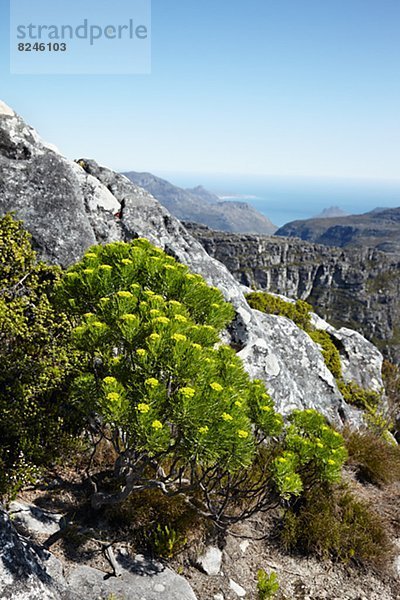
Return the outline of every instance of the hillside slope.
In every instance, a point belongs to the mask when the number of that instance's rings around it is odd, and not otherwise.
[[[173,185],[165,180],[148,173],[126,172],[125,176],[137,185],[145,189],[151,194],[178,219],[186,221],[191,221],[211,227],[222,231],[267,234],[273,234],[277,228],[271,221],[246,202],[234,201],[220,201],[218,197],[201,186],[186,190]]]

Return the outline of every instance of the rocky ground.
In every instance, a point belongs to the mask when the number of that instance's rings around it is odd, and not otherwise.
[[[167,598],[172,600],[236,600],[242,597],[256,600],[257,596],[257,570],[263,569],[277,572],[280,585],[279,599],[320,600],[400,600],[400,524],[398,510],[400,499],[400,484],[394,484],[381,489],[374,486],[357,483],[350,473],[346,474],[359,496],[369,501],[386,521],[395,546],[393,558],[385,568],[376,569],[366,566],[319,561],[315,558],[286,554],[279,546],[273,533],[275,514],[259,515],[244,523],[234,526],[225,539],[194,534],[194,541],[169,561],[143,556],[143,549],[121,529],[113,528],[104,516],[94,523],[85,510],[85,491],[77,475],[67,484],[64,473],[55,473],[45,486],[26,490],[10,506],[11,519],[17,530],[33,543],[49,546],[53,562],[50,572],[66,583],[69,595],[60,598],[94,600],[152,600],[156,598]],[[117,577],[104,551],[106,544],[112,541],[119,572]],[[67,535],[59,537],[58,532],[69,522]]]

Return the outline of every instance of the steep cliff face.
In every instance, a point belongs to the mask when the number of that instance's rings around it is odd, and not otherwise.
[[[200,243],[163,207],[147,192],[126,178],[90,160],[79,160],[77,164],[70,162],[40,140],[37,134],[9,109],[0,114],[0,194],[0,214],[14,210],[17,217],[21,218],[32,235],[40,255],[48,261],[67,265],[79,258],[87,247],[93,244],[117,240],[127,241],[138,236],[147,238],[204,277],[209,284],[219,287],[227,299],[235,305],[236,315],[227,337],[238,349],[250,374],[265,381],[279,410],[286,414],[295,407],[316,408],[325,414],[331,422],[343,422],[354,414],[344,401],[330,372],[325,366],[319,347],[306,335],[290,322],[279,317],[268,317],[250,309],[244,297],[241,286],[223,264],[208,255]],[[371,377],[380,381],[381,354],[374,348],[376,356]],[[352,353],[350,359],[355,370],[362,370],[359,353]],[[373,347],[364,339],[365,346]]]
[[[400,362],[400,308],[398,300],[400,293],[400,259],[370,248],[350,249],[331,248],[294,239],[260,236],[226,234],[187,224],[188,230],[199,240],[210,255],[225,264],[238,281],[249,287],[253,287],[309,301],[324,318],[336,325],[360,330],[370,340],[381,348],[387,356],[396,362]]]

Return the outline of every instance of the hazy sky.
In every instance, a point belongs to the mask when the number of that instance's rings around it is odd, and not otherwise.
[[[116,169],[167,171],[246,173],[277,175],[391,178],[400,178],[400,0],[152,0],[152,73],[148,75],[106,76],[27,76],[9,75],[8,0],[0,0],[0,97],[26,118],[45,137],[71,158],[91,157]]]

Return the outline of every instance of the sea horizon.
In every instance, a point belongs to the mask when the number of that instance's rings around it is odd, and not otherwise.
[[[168,180],[174,185],[185,188],[191,188],[201,185],[218,196],[222,200],[241,200],[250,204],[279,227],[291,221],[315,217],[325,209],[334,206],[349,214],[361,214],[377,208],[400,207],[400,180],[390,180],[310,177],[294,177],[195,173],[166,173],[154,172],[154,174]]]

